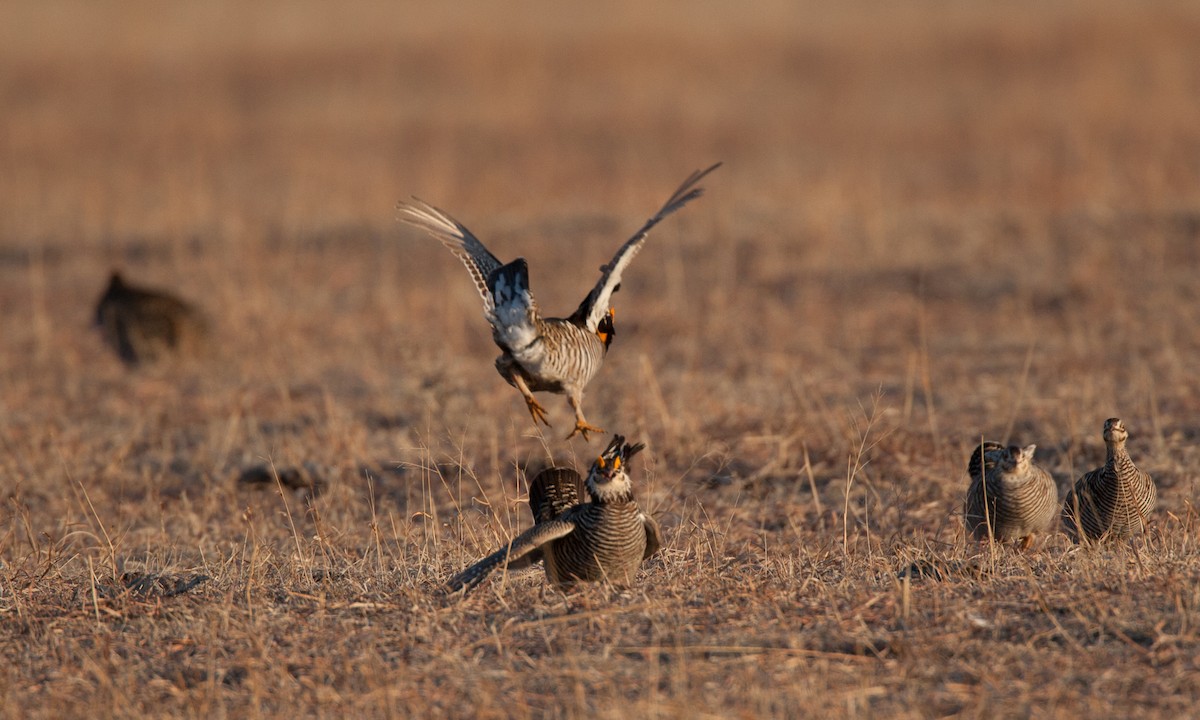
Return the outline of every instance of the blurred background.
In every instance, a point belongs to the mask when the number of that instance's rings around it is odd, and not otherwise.
[[[230,417],[294,417],[305,402],[314,416],[343,418],[334,435],[375,418],[382,446],[367,454],[396,458],[417,439],[464,433],[509,448],[528,432],[518,396],[494,374],[490,339],[472,285],[456,260],[431,239],[394,223],[396,201],[414,194],[452,212],[505,260],[525,254],[544,310],[569,314],[614,250],[690,171],[720,160],[726,165],[705,182],[710,193],[656,230],[618,295],[618,345],[590,393],[598,425],[636,427],[678,451],[679,472],[716,446],[760,469],[770,453],[737,445],[745,435],[806,434],[836,461],[863,400],[877,393],[940,468],[956,468],[972,435],[1030,429],[1069,445],[1115,412],[1139,415],[1162,434],[1197,419],[1197,267],[1200,251],[1200,8],[1189,2],[1138,3],[762,2],[745,9],[718,2],[455,4],[274,2],[16,2],[0,8],[0,338],[8,422],[33,426],[95,407],[132,419],[148,405],[124,406],[132,380],[86,327],[111,267],[196,302],[216,319],[221,358],[183,383],[222,439]],[[229,452],[262,456],[281,444],[235,434],[208,451],[203,468],[236,465]],[[548,398],[560,426],[569,417],[564,403]]]

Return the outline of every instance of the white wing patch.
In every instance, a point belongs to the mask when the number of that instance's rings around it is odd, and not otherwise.
[[[489,278],[488,283],[494,302],[494,307],[489,316],[495,341],[521,362],[542,350],[535,345],[539,335],[537,320],[538,311],[536,302],[528,288],[528,269],[524,259],[518,259],[495,270]]]
[[[650,230],[662,220],[669,215],[703,194],[703,188],[695,187],[696,183],[719,167],[722,163],[717,163],[702,171],[697,171],[688,177],[656,214],[652,217],[627,241],[620,248],[612,260],[601,268],[603,274],[597,284],[590,292],[580,309],[586,314],[585,321],[588,330],[595,332],[601,320],[608,310],[612,294],[620,283],[623,271],[640,250]]]

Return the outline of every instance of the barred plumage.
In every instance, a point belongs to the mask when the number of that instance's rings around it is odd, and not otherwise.
[[[985,443],[976,448],[968,464],[971,481],[967,494],[964,515],[967,531],[977,540],[986,540],[990,536],[999,541],[1022,540],[1022,549],[1028,548],[1035,534],[1052,530],[1057,517],[1058,503],[1057,488],[1050,474],[1032,462],[1037,445],[1000,447],[997,443]]]
[[[1128,433],[1119,418],[1111,418],[1105,421],[1103,435],[1107,450],[1107,458],[1104,465],[1083,475],[1068,494],[1062,509],[1064,527],[1073,540],[1080,541],[1084,536],[1090,540],[1123,539],[1143,531],[1157,502],[1157,492],[1153,479],[1134,464],[1126,449]]]
[[[493,339],[502,352],[494,363],[501,376],[520,391],[535,422],[548,423],[545,411],[531,393],[541,391],[566,394],[577,421],[568,439],[578,433],[587,440],[590,432],[604,432],[586,421],[581,407],[584,388],[598,371],[615,334],[610,297],[619,289],[623,270],[640,250],[649,231],[660,221],[704,193],[696,183],[718,167],[719,163],[690,175],[661,208],[617,252],[613,259],[601,268],[601,277],[572,315],[566,318],[543,318],[529,289],[528,267],[523,257],[504,265],[468,229],[445,212],[419,200],[398,205],[399,219],[422,229],[443,243],[465,264],[483,299],[485,315],[493,330]]]
[[[123,361],[130,366],[156,361],[171,353],[184,354],[198,349],[204,342],[208,332],[208,322],[195,307],[165,292],[128,285],[118,272],[112,272],[108,287],[97,303],[94,321],[107,344],[115,350]]]
[[[629,445],[617,434],[591,468],[585,484],[591,502],[576,504],[580,475],[572,469],[552,468],[537,474],[530,488],[530,502],[536,524],[504,547],[451,578],[447,586],[452,591],[477,585],[495,568],[502,566],[511,571],[524,568],[542,559],[548,580],[557,586],[568,586],[578,581],[606,581],[621,585],[629,584],[643,561],[653,555],[660,547],[658,524],[640,509],[634,499],[627,469],[629,460],[645,445]]]

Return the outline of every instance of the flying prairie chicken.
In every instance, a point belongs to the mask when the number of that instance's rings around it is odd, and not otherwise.
[[[165,292],[131,285],[125,282],[120,273],[113,271],[108,287],[97,303],[95,314],[95,325],[99,328],[106,343],[115,350],[123,361],[130,366],[156,361],[171,353],[184,354],[197,350],[205,341],[208,331],[207,321],[196,307]]]
[[[976,540],[983,541],[991,537],[998,541],[1021,540],[1021,549],[1028,549],[1035,534],[1053,531],[1058,511],[1057,487],[1052,477],[1042,468],[1032,462],[1037,445],[1003,447],[993,442],[985,442],[975,449],[968,464],[971,481],[967,492],[964,515],[967,530]]]
[[[1151,476],[1135,466],[1126,449],[1128,433],[1120,419],[1110,418],[1104,422],[1103,437],[1108,451],[1105,465],[1084,474],[1067,495],[1062,512],[1064,525],[1069,536],[1078,543],[1084,537],[1091,540],[1112,539],[1123,539],[1143,531],[1157,502],[1157,491]]]
[[[642,562],[660,549],[660,533],[656,520],[639,509],[634,498],[628,468],[630,459],[644,448],[643,444],[630,445],[618,434],[593,464],[583,485],[591,501],[579,503],[580,474],[569,468],[550,468],[539,473],[531,483],[529,500],[536,524],[504,547],[451,578],[447,587],[452,591],[474,587],[496,568],[502,566],[510,571],[521,570],[542,559],[548,581],[557,586],[569,586],[578,581],[607,581],[620,585],[629,585]]]
[[[602,429],[588,423],[582,409],[583,391],[600,367],[614,336],[614,311],[610,305],[611,295],[619,289],[623,271],[641,248],[651,228],[704,192],[695,184],[718,167],[720,163],[690,175],[653,217],[622,245],[610,262],[601,267],[601,277],[572,314],[565,318],[544,318],[530,290],[527,262],[522,257],[504,265],[468,229],[444,211],[418,200],[398,204],[399,219],[422,229],[439,240],[465,264],[483,298],[485,317],[492,327],[493,340],[502,351],[494,365],[505,380],[520,391],[535,422],[549,425],[545,410],[532,393],[542,391],[565,394],[575,414],[575,425],[567,439],[578,433],[587,441],[590,433],[604,433]]]

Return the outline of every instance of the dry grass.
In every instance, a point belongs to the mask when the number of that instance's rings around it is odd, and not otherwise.
[[[202,3],[187,11],[140,3],[4,3],[0,10],[0,606],[0,716],[766,716],[771,715],[1184,716],[1200,701],[1200,539],[1194,507],[1200,459],[1200,15],[1194,3],[1005,4],[1004,10],[924,0],[891,11],[875,3],[770,4],[735,12],[718,3],[598,5],[587,17],[541,1],[504,12],[466,5],[428,17],[386,4]],[[494,352],[466,273],[437,243],[393,223],[394,201],[414,193],[453,211],[505,258],[526,254],[544,308],[571,311],[597,267],[690,170],[721,159],[706,197],[660,227],[625,277],[614,353],[589,391],[589,419],[650,444],[635,466],[639,497],[661,520],[668,543],[634,590],[591,587],[565,598],[532,582],[491,583],[465,599],[439,597],[438,583],[527,524],[522,468],[553,458],[583,466],[597,446],[562,442],[571,414],[560,397],[544,397],[555,428],[537,435],[518,396],[490,368]],[[1158,479],[1161,500],[1153,534],[1127,546],[1085,550],[1054,537],[1027,555],[966,545],[958,517],[969,447],[981,437],[1039,443],[1038,458],[1063,485],[1102,460],[1101,422],[1114,414],[1127,420],[1134,457]],[[197,301],[220,323],[212,357],[129,373],[86,326],[111,266]],[[234,481],[262,464],[304,470],[328,483],[316,498]]]

